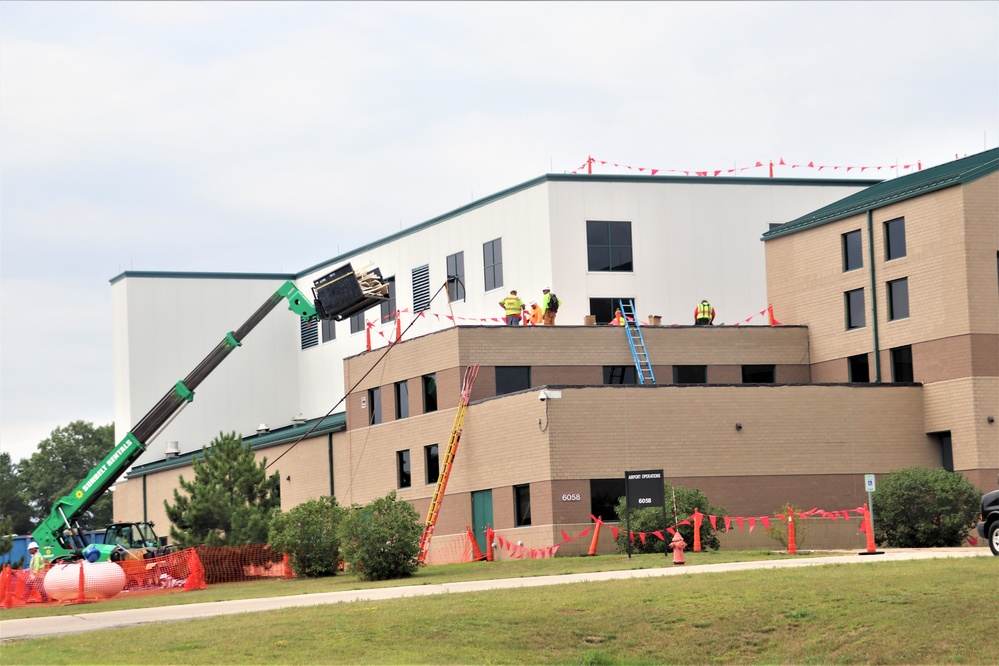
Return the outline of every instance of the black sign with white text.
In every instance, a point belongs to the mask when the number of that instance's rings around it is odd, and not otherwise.
[[[664,507],[664,477],[663,470],[629,471],[625,472],[627,505],[628,509],[636,509],[652,507]]]

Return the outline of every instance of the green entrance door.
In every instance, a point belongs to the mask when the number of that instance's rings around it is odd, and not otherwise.
[[[472,510],[473,528],[477,544],[481,553],[485,556],[486,550],[486,539],[485,534],[487,526],[493,524],[493,515],[492,490],[472,491]]]

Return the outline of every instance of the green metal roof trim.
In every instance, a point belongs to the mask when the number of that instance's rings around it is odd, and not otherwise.
[[[872,186],[862,191],[766,232],[761,239],[765,241],[798,232],[871,210],[953,186],[967,184],[999,170],[999,148],[996,148]]]
[[[264,433],[243,437],[243,441],[253,450],[263,449],[278,445],[293,443],[310,431],[313,427],[310,437],[346,430],[346,414],[341,412],[322,418],[317,418],[294,424]],[[190,466],[193,460],[203,458],[203,450],[199,449],[176,456],[134,467],[128,473],[127,478],[138,477],[178,467]]]

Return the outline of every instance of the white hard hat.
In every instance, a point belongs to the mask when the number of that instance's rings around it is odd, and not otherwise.
[[[28,544],[28,549],[30,550],[39,548],[38,544],[33,541]]]

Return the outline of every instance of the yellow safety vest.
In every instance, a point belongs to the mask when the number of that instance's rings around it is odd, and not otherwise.
[[[710,319],[712,307],[709,303],[699,303],[698,308],[697,318],[705,318]]]
[[[516,296],[509,296],[504,299],[504,306],[506,315],[520,315],[523,309],[523,301]]]

